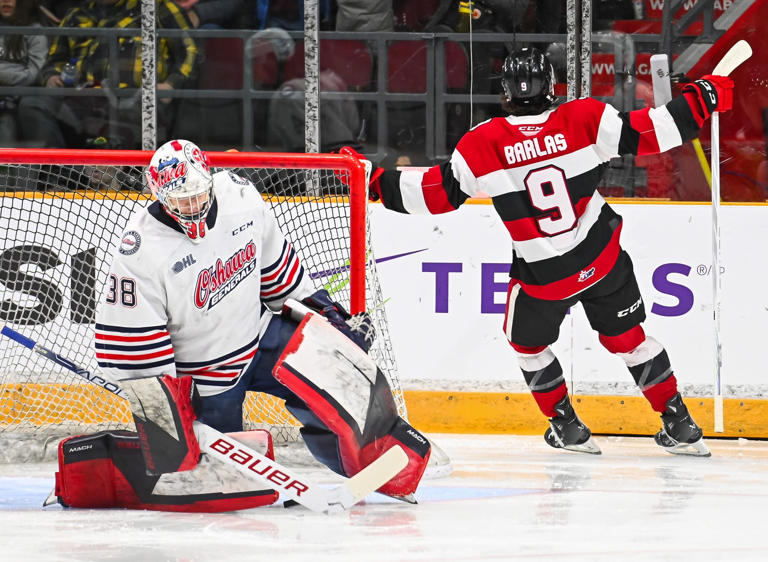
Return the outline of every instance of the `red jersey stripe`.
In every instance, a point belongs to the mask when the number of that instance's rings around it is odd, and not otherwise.
[[[167,331],[163,331],[154,334],[129,336],[125,335],[122,336],[97,332],[95,334],[95,339],[98,340],[110,341],[131,342],[136,343],[156,340],[169,337],[169,333]]]

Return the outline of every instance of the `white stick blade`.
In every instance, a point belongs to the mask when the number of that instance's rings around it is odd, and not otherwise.
[[[408,456],[400,445],[395,445],[345,483],[343,487],[347,493],[340,500],[341,505],[346,509],[357,503],[390,480],[408,465]]]
[[[747,41],[740,40],[735,44],[731,48],[718,63],[712,72],[713,75],[727,76],[741,64],[751,57],[752,53],[751,47]]]
[[[656,54],[651,56],[650,61],[651,73],[655,107],[658,107],[672,100],[671,84],[668,60],[667,54]]]

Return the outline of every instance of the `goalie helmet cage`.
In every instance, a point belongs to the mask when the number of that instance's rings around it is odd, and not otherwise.
[[[92,346],[95,310],[108,273],[111,251],[133,212],[151,202],[142,174],[151,157],[151,151],[24,149],[0,149],[0,278],[0,316],[2,322],[95,373],[99,371]],[[374,322],[377,337],[369,353],[390,380],[400,415],[408,418],[391,345],[376,266],[370,248],[366,171],[361,161],[347,155],[208,152],[212,168],[229,170],[253,183],[273,209],[282,230],[297,250],[317,288],[324,288],[353,313],[367,310]],[[60,436],[103,430],[133,427],[125,402],[6,338],[0,338],[0,441],[7,461],[50,457]],[[250,392],[243,411],[245,428],[269,427],[278,443],[298,441],[298,424],[277,398]]]

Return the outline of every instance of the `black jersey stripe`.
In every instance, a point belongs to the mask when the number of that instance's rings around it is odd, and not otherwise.
[[[603,205],[599,218],[591,228],[586,238],[576,247],[562,255],[529,263],[515,254],[510,272],[511,276],[526,284],[537,285],[546,285],[563,279],[577,273],[597,259],[609,243],[614,232],[621,225],[622,219],[609,205]]]
[[[690,140],[697,137],[700,130],[694,117],[691,109],[684,96],[679,96],[666,104],[667,109],[671,115],[678,129],[683,142]]]
[[[203,368],[211,365],[215,365],[223,362],[245,352],[249,351],[259,343],[259,336],[258,336],[247,344],[233,351],[219,357],[200,362],[185,362],[177,361],[177,367],[186,369]]]

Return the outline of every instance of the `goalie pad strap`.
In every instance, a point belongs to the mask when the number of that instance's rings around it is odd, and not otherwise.
[[[408,466],[378,491],[391,495],[406,495],[414,492],[427,464],[430,452],[430,445],[427,439],[398,416],[390,388],[385,376],[372,360],[360,349],[321,319],[308,314],[299,325],[273,370],[274,377],[290,390],[304,403],[300,405],[285,403],[290,411],[303,423],[302,436],[315,457],[335,471],[347,476],[353,476],[395,444],[401,444],[409,458]]]
[[[192,425],[196,417],[193,401],[199,402],[199,397],[191,377],[172,377],[168,375],[125,380],[121,384],[129,401],[147,471],[152,474],[158,474],[190,470],[197,465],[200,455],[200,450]]]
[[[94,434],[72,437],[60,441],[58,452],[59,467],[55,478],[56,482],[55,493],[60,503],[66,507],[87,508],[109,508],[114,507],[181,512],[221,512],[252,508],[274,503],[278,496],[273,490],[265,488],[227,468],[220,463],[203,456],[199,465],[190,471],[152,476],[145,471],[138,434],[126,431],[106,431]],[[267,432],[260,432],[267,435],[268,439],[259,436],[268,457],[273,458],[271,438]]]

